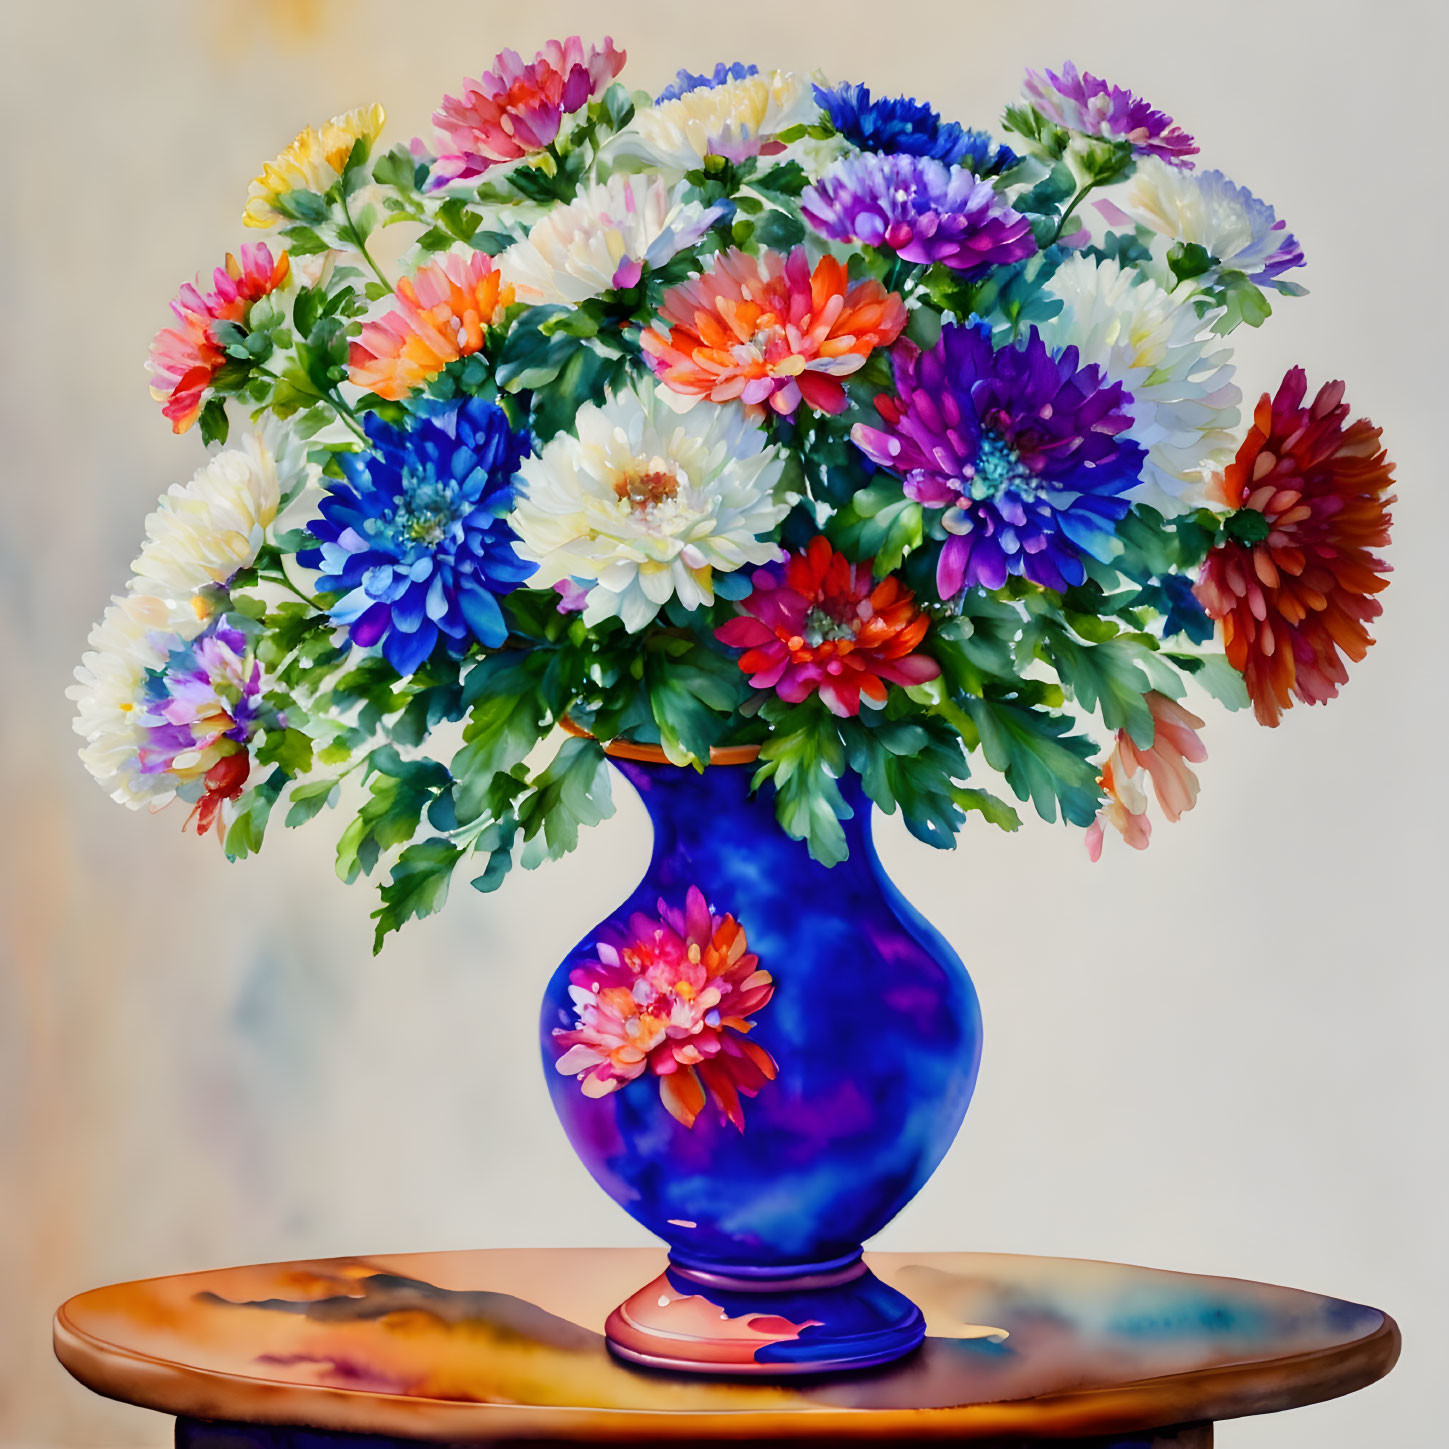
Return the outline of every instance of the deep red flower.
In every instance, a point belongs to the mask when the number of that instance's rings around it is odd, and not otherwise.
[[[817,691],[831,712],[842,717],[858,715],[862,701],[879,707],[887,698],[886,682],[909,685],[927,682],[941,674],[937,661],[916,652],[930,623],[915,605],[913,593],[891,574],[875,583],[870,560],[854,565],[822,536],[815,537],[804,552],[788,559],[783,579],[767,568],[754,573],[754,592],[740,604],[745,612],[716,630],[716,637],[731,647],[745,649],[738,663],[756,688],[773,690],[792,704],[801,702]]]
[[[1342,382],[1329,382],[1305,408],[1306,377],[1301,367],[1289,369],[1272,400],[1264,393],[1255,411],[1253,428],[1215,487],[1220,500],[1236,510],[1225,523],[1223,540],[1211,551],[1194,592],[1208,614],[1220,621],[1227,659],[1242,673],[1259,722],[1274,727],[1295,698],[1309,704],[1327,702],[1347,679],[1344,657],[1359,662],[1373,641],[1365,626],[1383,610],[1375,595],[1387,586],[1389,567],[1373,551],[1389,543],[1392,468],[1380,443],[1380,430],[1363,418],[1347,424]]]
[[[222,804],[227,800],[236,800],[242,793],[250,772],[250,756],[245,747],[223,756],[204,775],[204,791],[184,824],[195,822],[198,835],[206,834],[217,821]],[[218,827],[218,838],[224,840],[225,827]]]

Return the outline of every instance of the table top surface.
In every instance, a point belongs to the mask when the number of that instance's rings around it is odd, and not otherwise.
[[[1398,1327],[1379,1310],[1282,1287],[1090,1261],[963,1253],[867,1253],[870,1268],[923,1307],[929,1332],[924,1348],[896,1365],[854,1376],[775,1382],[709,1380],[633,1368],[607,1353],[601,1328],[610,1309],[664,1267],[663,1253],[647,1249],[559,1249],[432,1253],[294,1262],[186,1274],[97,1289],[68,1300],[55,1315],[55,1350],[68,1371],[97,1392],[172,1414],[460,1442],[551,1434],[580,1440],[694,1438],[1098,1435],[1283,1410],[1357,1390],[1389,1372],[1399,1352]]]

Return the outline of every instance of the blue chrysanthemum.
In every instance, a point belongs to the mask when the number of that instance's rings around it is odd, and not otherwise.
[[[471,637],[487,647],[502,646],[508,630],[497,599],[530,576],[534,567],[514,553],[514,535],[505,520],[513,505],[512,479],[529,448],[527,437],[513,431],[499,406],[477,398],[440,407],[400,430],[370,415],[365,424],[371,450],[337,456],[348,481],[329,483],[329,496],[308,528],[321,546],[299,553],[299,562],[321,571],[318,589],[344,595],[329,610],[334,622],[348,627],[352,641],[365,647],[381,643],[383,656],[403,676],[411,674],[429,657],[441,635],[452,652],[461,652]]]
[[[1017,158],[1009,148],[997,145],[989,134],[945,121],[931,106],[907,97],[873,99],[867,86],[845,82],[832,90],[817,86],[814,93],[837,132],[861,150],[886,153],[897,153],[931,158],[949,165],[959,165],[980,177],[1007,169]]]
[[[1111,556],[1115,526],[1130,508],[1123,494],[1137,483],[1145,451],[1127,438],[1130,396],[1119,383],[1107,383],[1096,365],[1081,367],[1076,347],[1053,353],[1033,327],[1026,340],[994,350],[988,327],[947,325],[932,350],[894,349],[895,395],[875,399],[884,427],[855,426],[854,441],[875,462],[902,475],[906,494],[929,507],[942,509],[941,520],[948,535],[938,560],[937,587],[943,601],[969,586],[999,589],[1012,574],[1057,590],[1085,581],[1084,554],[1105,560]]]
[[[692,91],[703,88],[716,88],[730,81],[743,80],[758,73],[758,66],[737,61],[732,63],[718,62],[710,75],[692,73],[682,68],[677,72],[675,81],[663,90],[656,99],[656,103],[675,100]]]

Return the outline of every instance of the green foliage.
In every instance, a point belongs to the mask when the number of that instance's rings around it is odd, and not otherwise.
[[[577,847],[580,828],[594,825],[613,814],[609,772],[606,758],[598,740],[571,738],[565,741],[553,761],[534,779],[531,790],[519,799],[516,816],[526,845],[522,857],[524,866],[532,866],[546,859],[556,859]]]
[[[1100,796],[1097,767],[1089,762],[1096,748],[1090,738],[1068,733],[1072,721],[1065,716],[1048,714],[1004,701],[967,698],[963,706],[976,727],[985,759],[1005,778],[1019,800],[1032,802],[1041,818],[1050,823],[1056,820],[1058,806],[1064,820],[1081,827],[1093,821]]]
[[[837,783],[846,765],[846,751],[833,718],[816,698],[791,707],[776,699],[762,709],[774,728],[761,750],[760,761],[752,782],[756,790],[769,781],[775,787],[777,820],[792,838],[805,841],[812,857],[828,867],[845,860],[849,852],[840,821],[854,816]]]
[[[462,849],[441,838],[432,838],[409,846],[402,851],[392,869],[390,882],[380,889],[382,905],[371,914],[376,923],[374,939],[374,955],[380,950],[387,934],[397,930],[408,920],[436,913],[446,904],[453,869],[463,853]]]
[[[225,830],[223,847],[228,859],[235,861],[257,853],[261,848],[270,813],[286,782],[286,777],[278,770],[245,792],[238,803],[237,813]]]
[[[338,843],[336,868],[338,877],[351,884],[362,873],[370,874],[382,851],[408,843],[418,830],[425,809],[450,782],[447,769],[433,760],[403,760],[392,746],[383,745],[371,751],[367,769],[369,797]]]
[[[924,513],[920,504],[905,497],[899,481],[883,473],[872,483],[855,494],[828,526],[827,531],[838,548],[857,560],[874,558],[874,573],[878,579],[897,569],[908,552],[921,544],[924,537]]]

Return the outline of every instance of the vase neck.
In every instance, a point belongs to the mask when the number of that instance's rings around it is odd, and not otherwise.
[[[723,847],[737,849],[742,838],[773,836],[807,854],[805,843],[790,841],[775,816],[775,797],[773,789],[750,790],[756,767],[749,765],[716,765],[701,771],[664,764],[615,759],[610,762],[633,784],[645,806],[653,826],[655,858],[683,849],[692,855],[708,855]],[[854,815],[840,823],[849,853],[848,861],[835,868],[847,874],[873,867],[874,853],[870,828],[870,804],[854,775],[839,780],[839,788]]]

